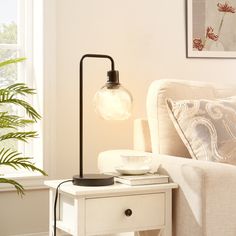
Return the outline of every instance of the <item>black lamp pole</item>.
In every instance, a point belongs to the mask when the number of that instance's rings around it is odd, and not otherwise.
[[[80,91],[79,101],[80,109],[80,123],[79,121],[80,132],[79,136],[80,140],[80,147],[79,156],[80,170],[79,175],[77,175],[73,176],[73,184],[75,185],[86,186],[101,186],[110,185],[114,183],[114,179],[113,176],[101,174],[84,174],[83,171],[83,62],[85,58],[105,58],[110,60],[111,64],[111,70],[107,72],[108,78],[107,83],[107,87],[112,89],[113,87],[117,87],[119,84],[119,75],[118,71],[115,70],[115,66],[113,58],[107,55],[97,54],[86,54],[84,55],[83,55],[80,61],[80,74],[79,72],[80,87],[79,91]]]

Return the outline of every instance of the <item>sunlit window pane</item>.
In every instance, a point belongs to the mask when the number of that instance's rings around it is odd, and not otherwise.
[[[16,44],[17,42],[17,0],[0,0],[1,1],[0,14],[0,44]]]
[[[17,65],[15,64],[11,64],[3,67],[0,67],[0,87],[6,86],[15,83],[17,79]],[[14,58],[18,55],[17,54],[16,50],[5,49],[1,49],[0,47],[0,61],[2,61],[6,60],[10,58]]]

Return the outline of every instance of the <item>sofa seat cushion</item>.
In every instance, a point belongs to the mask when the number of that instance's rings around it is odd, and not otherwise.
[[[227,163],[236,164],[236,96],[227,98],[210,100],[208,99],[184,100],[175,100],[167,99],[167,103],[170,117],[180,137],[191,155],[191,157],[200,160],[207,160]]]

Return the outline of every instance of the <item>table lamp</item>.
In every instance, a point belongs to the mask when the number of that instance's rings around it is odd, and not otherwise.
[[[95,109],[104,119],[109,120],[123,120],[127,119],[131,115],[132,101],[132,97],[128,90],[127,90],[120,84],[119,79],[119,71],[115,70],[115,66],[113,58],[107,55],[99,54],[86,54],[81,57],[79,71],[80,93],[79,99],[80,109],[80,121],[79,125],[80,129],[80,135],[79,133],[80,142],[79,147],[80,145],[79,160],[80,166],[79,175],[73,175],[73,184],[81,186],[103,186],[110,185],[114,184],[114,177],[110,175],[100,174],[84,174],[83,171],[83,62],[85,58],[102,58],[109,59],[111,63],[111,70],[106,73],[108,77],[106,83],[101,89],[97,91],[94,97]]]

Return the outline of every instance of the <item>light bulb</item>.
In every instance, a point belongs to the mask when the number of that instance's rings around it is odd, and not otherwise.
[[[112,86],[106,85],[101,88],[101,89],[97,91],[94,97],[95,109],[105,120],[124,120],[129,118],[131,114],[132,106],[132,97],[129,91],[119,84],[120,85]]]

